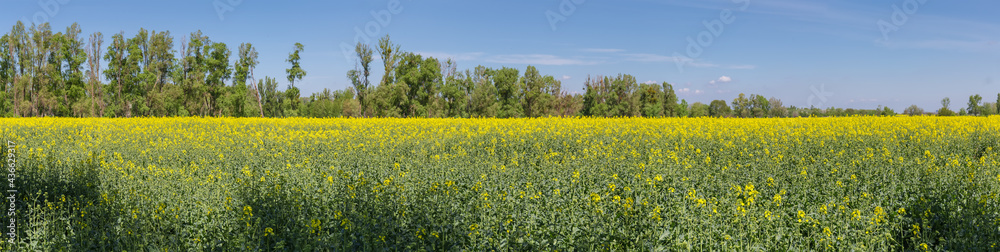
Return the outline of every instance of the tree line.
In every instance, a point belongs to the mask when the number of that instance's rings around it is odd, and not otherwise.
[[[716,100],[706,104],[679,99],[671,84],[638,83],[635,77],[626,74],[587,77],[582,95],[562,90],[562,82],[551,75],[543,75],[533,66],[527,66],[523,73],[517,68],[491,68],[480,66],[458,72],[456,62],[450,59],[444,61],[401,50],[387,35],[373,45],[358,43],[355,49],[357,65],[345,74],[353,85],[343,90],[326,89],[304,97],[294,83],[307,75],[300,63],[304,45],[296,42],[286,60],[286,87],[280,91],[278,80],[268,76],[257,79],[253,72],[259,63],[257,49],[250,43],[241,43],[234,54],[227,44],[215,41],[198,31],[181,38],[179,50],[175,50],[174,37],[170,32],[141,29],[133,36],[128,37],[122,31],[107,38],[99,32],[84,36],[79,25],[74,23],[62,32],[54,32],[48,23],[29,26],[18,21],[0,40],[0,111],[4,117],[50,116],[65,117],[154,117],[177,116],[276,117],[491,117],[505,118],[560,116],[631,117],[792,117],[811,116],[896,115],[892,109],[883,106],[875,110],[784,106],[780,99],[754,94],[748,96],[741,94],[732,101]],[[956,112],[950,110],[950,100],[946,97],[936,115],[991,115],[1000,111],[1000,93],[996,103],[984,103],[979,95],[970,96],[969,106]],[[374,57],[379,57],[383,63],[383,74],[381,80],[371,80]],[[904,110],[904,114],[917,115],[926,113],[915,105]]]

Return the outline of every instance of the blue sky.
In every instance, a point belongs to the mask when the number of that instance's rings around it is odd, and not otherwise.
[[[935,110],[944,96],[952,98],[952,109],[964,107],[970,95],[979,93],[991,103],[1000,91],[1000,1],[990,0],[942,1],[938,0],[834,1],[780,0],[640,0],[450,1],[376,0],[354,1],[258,1],[254,0],[106,1],[43,0],[39,1],[5,1],[0,12],[5,31],[18,20],[48,20],[57,32],[78,21],[86,34],[99,31],[109,36],[123,30],[129,38],[141,27],[151,30],[170,30],[179,49],[181,38],[199,29],[214,41],[227,43],[233,51],[243,42],[253,42],[261,54],[257,77],[272,76],[284,81],[285,59],[296,41],[305,44],[302,66],[309,73],[298,86],[307,94],[327,88],[342,89],[350,85],[345,73],[355,66],[341,51],[340,44],[355,44],[356,29],[373,31],[376,38],[388,33],[404,50],[441,58],[455,58],[460,70],[481,65],[492,67],[508,66],[524,70],[527,65],[535,65],[542,73],[562,79],[564,90],[580,93],[587,75],[633,74],[640,82],[671,82],[683,100],[706,103],[717,98],[730,101],[740,93],[753,93],[781,99],[785,105],[828,107],[874,108],[883,104],[899,111],[913,103],[927,110]],[[392,14],[387,23],[371,14],[376,13]],[[381,76],[381,62],[375,62],[375,75]],[[398,2],[391,12],[389,4]]]

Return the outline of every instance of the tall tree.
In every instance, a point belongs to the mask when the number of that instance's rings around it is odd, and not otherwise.
[[[547,89],[545,80],[535,67],[529,65],[525,71],[521,85],[523,88],[524,101],[523,106],[524,116],[531,117],[538,117],[543,116],[547,113],[548,97]]]
[[[519,71],[514,68],[503,67],[502,69],[494,70],[493,79],[500,105],[500,110],[497,116],[503,118],[513,118],[522,116],[522,107],[520,104],[522,94],[521,91],[519,77]]]
[[[608,106],[606,102],[607,90],[608,89],[603,77],[599,76],[595,78],[589,76],[585,82],[585,93],[583,97],[583,106],[582,111],[585,116],[593,116],[598,117],[603,116],[607,116]]]
[[[181,87],[183,95],[183,105],[176,114],[184,116],[197,114],[203,116],[209,115],[208,107],[205,98],[208,91],[205,82],[207,75],[207,62],[205,54],[208,46],[211,42],[208,37],[203,35],[201,31],[190,33],[190,37],[186,41],[182,38],[181,48],[182,56],[177,65],[173,75],[174,83]]]
[[[681,116],[680,110],[682,110],[678,104],[678,98],[672,85],[664,81],[662,84],[664,98],[663,99],[663,112],[664,116],[671,117],[676,117]]]
[[[924,110],[920,108],[916,105],[915,104],[906,108],[903,113],[908,115],[911,116],[917,116],[922,115],[924,114]]]
[[[768,101],[768,102],[770,106],[769,115],[772,117],[784,117],[788,116],[786,114],[787,110],[783,105],[781,100],[774,97],[771,97]]]
[[[3,116],[12,116],[7,113],[11,113],[10,108],[12,104],[10,98],[10,93],[12,85],[11,83],[13,75],[13,63],[9,51],[9,36],[5,33],[0,39],[0,113],[4,113]]]
[[[444,80],[439,88],[444,104],[444,117],[467,117],[467,101],[470,95],[468,92],[471,85],[471,78],[464,73],[455,71],[455,62],[450,59],[446,63]]]
[[[970,96],[967,109],[967,114],[975,116],[982,115],[982,109],[980,104],[982,100],[982,97],[978,94]]]
[[[946,97],[947,98],[942,99],[941,104],[942,104],[942,108],[941,108],[937,111],[937,115],[940,116],[953,116],[955,115],[954,111],[953,111],[949,109],[950,103],[950,98]]]
[[[473,86],[471,94],[469,98],[470,102],[468,106],[469,108],[471,117],[496,117],[500,107],[497,97],[497,90],[493,83],[493,70],[487,67],[479,65],[475,68],[470,77]]]
[[[731,109],[724,100],[713,100],[709,105],[708,111],[709,116],[716,117],[728,117],[731,113]]]
[[[403,53],[395,74],[399,82],[407,86],[407,97],[409,104],[405,108],[401,108],[405,116],[425,117],[429,115],[428,107],[431,103],[431,98],[436,95],[435,87],[441,82],[441,75],[440,64],[438,60],[432,57],[423,59],[421,55],[410,53]]]
[[[100,32],[96,32],[90,35],[87,48],[86,49],[88,69],[88,87],[90,99],[90,116],[103,115],[104,106],[102,85],[99,78],[100,70],[100,65],[102,45],[104,41],[103,36]],[[98,104],[100,108],[98,111]]]
[[[261,96],[253,78],[253,72],[255,68],[259,63],[258,58],[258,53],[251,43],[242,43],[239,48],[239,58],[234,67],[235,71],[234,76],[234,86],[246,88],[246,83],[250,83],[249,89],[255,99],[261,117],[264,117],[264,111]]]
[[[770,103],[763,95],[750,95],[750,104],[751,116],[761,118],[768,117],[770,110],[771,110]]]
[[[258,92],[263,100],[263,113],[265,117],[280,117],[282,112],[282,103],[283,95],[277,89],[277,81],[270,77],[266,77],[257,83]]]
[[[640,101],[643,117],[659,117],[667,114],[663,112],[666,107],[663,102],[665,96],[664,96],[660,85],[643,83],[639,85],[638,94],[640,97]],[[664,83],[665,86],[669,84]]]
[[[27,75],[32,76],[28,69],[31,64],[29,51],[31,46],[30,38],[26,30],[25,26],[21,21],[17,21],[12,29],[8,38],[8,54],[10,54],[12,70],[11,69],[12,87],[12,106],[15,116],[23,116],[28,115],[28,109],[30,109],[30,103],[23,102],[28,93],[28,85],[30,77],[24,77]]]
[[[88,56],[84,49],[84,44],[83,39],[80,35],[82,31],[78,23],[73,23],[66,31],[63,37],[63,41],[61,50],[66,68],[63,75],[64,79],[63,81],[66,85],[66,91],[62,98],[62,105],[67,106],[67,111],[63,112],[62,116],[67,116],[72,115],[81,116],[84,114],[78,113],[72,113],[68,110],[74,106],[86,95],[84,82],[83,65]]]
[[[750,111],[751,106],[750,101],[745,94],[741,93],[732,102],[732,111],[734,116],[743,118],[747,118],[751,116],[751,109]]]
[[[357,93],[357,97],[360,104],[361,111],[363,116],[367,116],[367,107],[368,103],[367,98],[367,94],[370,88],[370,83],[369,79],[371,67],[371,63],[373,60],[373,51],[369,45],[358,42],[356,46],[355,50],[359,63],[356,69],[350,71],[354,73],[349,73],[354,88]]]
[[[112,106],[111,112],[118,116],[124,106],[123,103],[122,93],[126,80],[124,81],[127,70],[127,64],[126,60],[127,52],[127,47],[123,31],[112,36],[112,40],[104,56],[104,60],[108,61],[107,69],[103,72],[105,77],[110,83],[115,91],[111,99]]]
[[[388,34],[379,40],[379,45],[377,49],[380,55],[384,65],[384,74],[382,79],[379,85],[386,85],[394,81],[393,75],[396,64],[397,64],[400,53],[400,46],[392,43]]]
[[[46,115],[51,115],[51,107],[54,103],[48,96],[51,89],[49,85],[58,80],[59,71],[54,69],[57,67],[49,62],[59,62],[55,54],[51,53],[55,41],[49,23],[43,23],[38,25],[32,25],[30,29],[31,35],[31,46],[29,51],[31,64],[30,70],[31,76],[28,90],[30,95],[31,105],[30,109],[33,116]]]
[[[294,45],[293,52],[289,54],[288,58],[285,60],[292,65],[289,69],[286,69],[287,78],[290,84],[290,87],[294,87],[295,80],[301,80],[308,73],[301,68],[300,63],[301,58],[300,53],[304,50],[304,46],[300,43],[295,43]]]
[[[231,52],[225,43],[215,42],[204,49],[207,56],[205,64],[207,72],[207,79],[205,80],[208,90],[208,98],[209,110],[218,116],[222,109],[218,100],[224,93],[226,85],[225,82],[232,77],[232,68],[229,63],[229,59]]]

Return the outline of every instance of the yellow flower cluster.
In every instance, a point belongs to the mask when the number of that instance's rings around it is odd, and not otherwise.
[[[1000,117],[854,117],[761,119],[665,118],[387,119],[140,118],[134,119],[68,119],[46,118],[2,119],[2,138],[17,143],[19,202],[21,244],[0,244],[0,248],[27,250],[74,250],[79,248],[201,250],[608,250],[744,250],[751,247],[766,250],[992,250],[1000,236]]]

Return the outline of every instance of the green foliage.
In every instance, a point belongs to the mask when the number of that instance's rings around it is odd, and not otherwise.
[[[651,84],[640,84],[638,89],[640,98],[640,103],[642,107],[642,116],[647,117],[659,117],[669,113],[664,113],[665,110],[670,109],[670,106],[664,106],[664,98],[666,97],[661,90],[659,85]],[[668,87],[669,84],[664,83],[664,87]]]
[[[399,60],[400,50],[400,46],[392,43],[388,34],[379,40],[377,49],[383,62],[384,68],[383,77],[379,85],[381,86],[388,85],[394,82],[395,67]]]
[[[709,116],[716,117],[727,117],[731,115],[731,110],[724,100],[713,100],[709,105]]]
[[[924,110],[920,108],[916,105],[912,105],[904,109],[903,113],[908,115],[911,116],[917,116],[922,115],[924,114]]]
[[[232,53],[225,43],[214,42],[200,31],[194,32],[174,50],[174,39],[169,31],[151,31],[141,28],[130,38],[123,32],[113,35],[105,48],[102,33],[91,34],[89,43],[83,43],[80,25],[73,23],[63,32],[54,32],[48,23],[29,25],[17,21],[9,32],[0,36],[0,116],[114,117],[223,116],[243,117],[248,116],[276,117],[307,116],[326,117],[332,115],[371,117],[495,117],[504,118],[557,116],[632,117],[791,117],[816,116],[895,115],[891,109],[880,107],[876,109],[808,108],[784,107],[780,100],[756,94],[740,95],[731,102],[702,104],[697,108],[678,97],[672,84],[638,84],[633,76],[622,74],[612,77],[587,78],[582,93],[562,90],[562,82],[551,75],[544,75],[534,66],[527,66],[523,75],[513,66],[494,69],[481,66],[458,72],[454,60],[442,61],[410,52],[404,52],[385,35],[375,46],[358,43],[355,48],[358,65],[346,73],[351,85],[348,89],[303,95],[295,84],[306,76],[301,61],[302,43],[296,43],[285,61],[290,64],[285,76],[289,82],[286,91],[278,91],[267,78],[258,80],[252,75],[259,62],[257,49],[248,43],[241,43],[236,59],[230,59]],[[997,103],[984,102],[979,94],[970,97],[968,108],[959,110],[960,115],[988,116],[1000,110],[1000,93]],[[376,50],[384,65],[383,80],[373,84],[370,78]],[[334,97],[346,90],[353,90],[352,99],[335,102],[315,97]],[[946,116],[955,114],[945,105],[937,114]]]
[[[348,72],[348,78],[351,80],[354,90],[356,90],[359,103],[362,114],[367,113],[367,106],[368,102],[366,98],[370,88],[370,83],[369,79],[371,67],[371,63],[373,59],[373,52],[369,45],[358,42],[355,49],[359,62],[360,69],[352,70]]]
[[[698,117],[705,117],[710,116],[709,109],[709,105],[704,104],[700,102],[695,102],[695,103],[691,105],[689,117],[697,118]]]
[[[301,58],[300,53],[304,50],[304,46],[300,43],[295,43],[294,48],[292,54],[291,52],[285,62],[292,64],[290,68],[286,70],[287,78],[290,84],[293,88],[295,80],[301,80],[308,73],[301,68],[300,63]]]
[[[399,108],[403,113],[403,117],[428,117],[429,114],[428,107],[431,103],[431,98],[435,97],[437,92],[434,87],[440,86],[441,78],[441,69],[440,64],[437,59],[430,57],[423,59],[421,55],[410,53],[403,53],[395,74],[398,82],[404,84],[407,88],[407,100],[409,103],[404,106]]]
[[[502,118],[510,118],[521,117],[523,112],[520,100],[523,95],[519,79],[519,69],[504,67],[501,69],[492,70],[492,76],[493,84],[496,88],[496,92],[499,103],[499,110],[496,116]]]
[[[483,66],[477,66],[471,78],[473,89],[470,98],[470,111],[471,117],[477,118],[486,117],[497,117],[501,106],[498,101],[497,90],[493,83],[493,70]]]
[[[683,116],[681,111],[687,109],[686,107],[682,108],[678,103],[678,99],[672,85],[666,82],[662,83],[664,97],[663,102],[663,115],[669,117],[679,117]]]
[[[0,217],[17,219],[17,242],[0,244],[3,251],[142,251],[150,249],[176,251],[455,251],[646,251],[739,251],[751,248],[767,251],[911,251],[926,250],[993,251],[1000,236],[996,212],[1000,211],[999,118],[905,118],[857,117],[793,119],[676,119],[616,118],[477,120],[455,119],[264,119],[258,118],[4,119],[3,138],[17,143],[16,148],[1,147],[4,153],[15,153],[18,161],[16,215],[0,212]],[[310,106],[338,106],[324,101],[350,100],[351,91],[323,91],[311,96]]]

